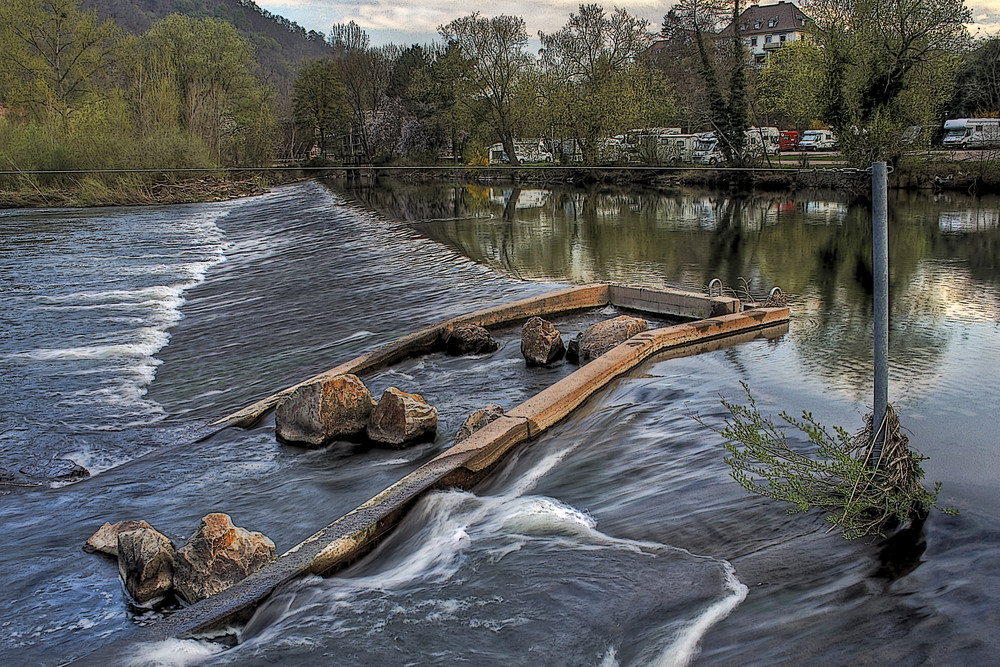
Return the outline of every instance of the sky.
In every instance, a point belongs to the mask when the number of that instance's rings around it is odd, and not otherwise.
[[[295,22],[304,28],[329,34],[332,24],[354,21],[368,33],[374,46],[392,43],[404,46],[441,41],[436,27],[478,10],[484,15],[508,14],[524,17],[529,37],[537,41],[537,31],[554,32],[565,24],[571,12],[577,12],[580,4],[596,0],[506,0],[502,2],[482,3],[465,0],[256,0],[258,6]],[[966,5],[972,10],[975,22],[971,27],[973,34],[1000,34],[1000,0],[966,0]],[[597,2],[609,10],[615,7],[625,7],[631,14],[650,20],[650,30],[656,30],[673,1],[627,0],[623,2]],[[760,4],[775,4],[767,0]]]

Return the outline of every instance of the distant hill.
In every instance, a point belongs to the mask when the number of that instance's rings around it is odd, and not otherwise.
[[[230,22],[256,46],[258,62],[261,66],[261,77],[277,89],[279,95],[288,98],[298,65],[304,60],[330,55],[332,51],[326,44],[324,34],[313,31],[307,31],[296,23],[262,9],[252,0],[81,0],[81,8],[96,10],[100,19],[111,18],[126,32],[139,34],[146,31],[158,20],[175,13],[200,18],[218,18]]]

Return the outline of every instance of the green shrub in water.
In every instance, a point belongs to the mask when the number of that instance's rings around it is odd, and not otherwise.
[[[772,420],[761,415],[746,384],[742,383],[749,402],[748,406],[721,400],[730,414],[723,430],[718,431],[727,441],[725,446],[729,453],[725,460],[732,469],[731,476],[749,492],[790,503],[789,513],[820,509],[826,512],[825,520],[842,531],[845,538],[852,539],[868,535],[882,535],[885,529],[925,514],[934,506],[951,515],[958,512],[953,508],[939,508],[937,504],[940,482],[929,492],[922,484],[924,473],[919,463],[926,458],[909,449],[907,436],[902,433],[895,411],[889,405],[883,426],[886,435],[880,460],[872,461],[872,445],[875,434],[872,415],[866,416],[866,428],[853,437],[838,425],[832,434],[805,411],[800,420],[781,412],[780,418],[806,435],[815,452],[814,457],[795,450]]]

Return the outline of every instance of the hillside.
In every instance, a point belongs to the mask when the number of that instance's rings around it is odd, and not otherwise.
[[[232,24],[255,44],[262,78],[274,86],[280,95],[287,96],[299,64],[302,60],[322,57],[331,53],[323,34],[306,30],[297,24],[263,9],[250,0],[81,0],[81,8],[96,9],[100,19],[111,18],[127,33],[143,33],[158,20],[175,13],[201,18],[211,17],[225,20]]]

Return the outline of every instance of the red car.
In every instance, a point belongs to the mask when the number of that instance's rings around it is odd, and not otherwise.
[[[792,151],[797,150],[799,142],[801,137],[799,131],[785,130],[781,130],[779,137],[779,147],[781,151]]]

